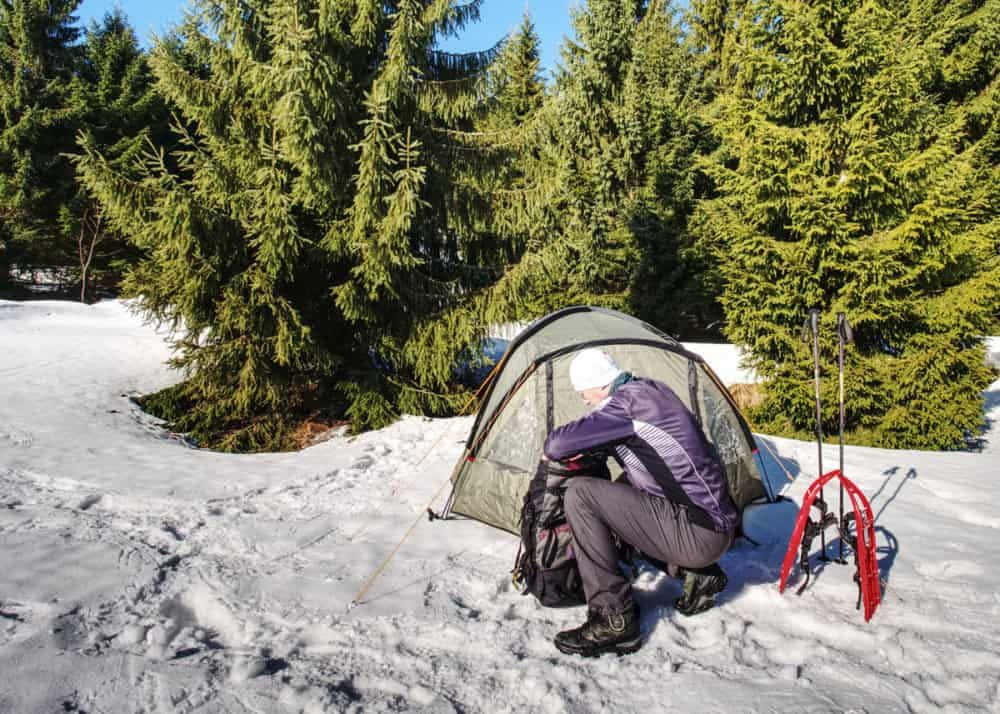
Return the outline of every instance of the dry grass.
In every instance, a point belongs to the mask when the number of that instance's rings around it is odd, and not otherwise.
[[[296,449],[300,450],[309,446],[315,445],[327,440],[339,432],[350,423],[343,420],[317,420],[307,419],[300,424],[293,433],[292,439]]]
[[[762,385],[753,383],[746,384],[741,383],[728,386],[728,389],[741,412],[745,412],[751,408],[759,406],[764,401],[764,391]]]

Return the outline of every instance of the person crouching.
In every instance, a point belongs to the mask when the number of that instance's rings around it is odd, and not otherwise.
[[[725,471],[689,409],[665,383],[627,374],[602,349],[584,348],[570,365],[570,381],[585,403],[595,408],[588,415],[552,430],[545,441],[544,454],[551,461],[565,461],[586,452],[607,451],[619,462],[627,478],[615,482],[589,477],[573,478],[567,490],[564,504],[588,606],[588,619],[583,625],[556,634],[554,644],[563,653],[594,656],[607,652],[624,654],[636,651],[642,645],[638,608],[631,594],[630,582],[620,568],[615,537],[637,549],[651,561],[662,561],[672,576],[685,576],[684,593],[675,604],[681,614],[692,615],[712,607],[715,595],[726,586],[726,576],[716,563],[732,543],[740,514],[728,493]]]

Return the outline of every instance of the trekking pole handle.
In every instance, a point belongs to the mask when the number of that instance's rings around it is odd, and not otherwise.
[[[838,334],[842,344],[844,343],[853,342],[853,330],[844,312],[838,312],[837,317],[837,322]]]

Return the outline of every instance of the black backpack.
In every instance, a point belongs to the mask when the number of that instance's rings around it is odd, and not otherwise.
[[[565,463],[541,461],[526,493],[521,515],[521,541],[511,578],[522,593],[534,595],[544,607],[565,607],[582,605],[586,602],[581,579],[573,550],[573,536],[565,516],[563,503],[565,492],[571,478],[583,476],[610,478],[605,459],[599,456],[588,456]]]

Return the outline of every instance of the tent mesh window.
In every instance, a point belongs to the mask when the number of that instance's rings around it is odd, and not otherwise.
[[[482,457],[494,462],[528,472],[533,472],[537,464],[538,455],[541,453],[545,428],[545,411],[538,408],[539,399],[536,393],[543,380],[535,378],[523,385],[494,425],[480,453]]]
[[[704,421],[704,429],[726,470],[732,496],[740,509],[753,499],[762,495],[758,491],[762,488],[759,474],[754,463],[754,457],[748,446],[741,427],[728,401],[714,384],[703,373],[699,380],[699,393]]]

